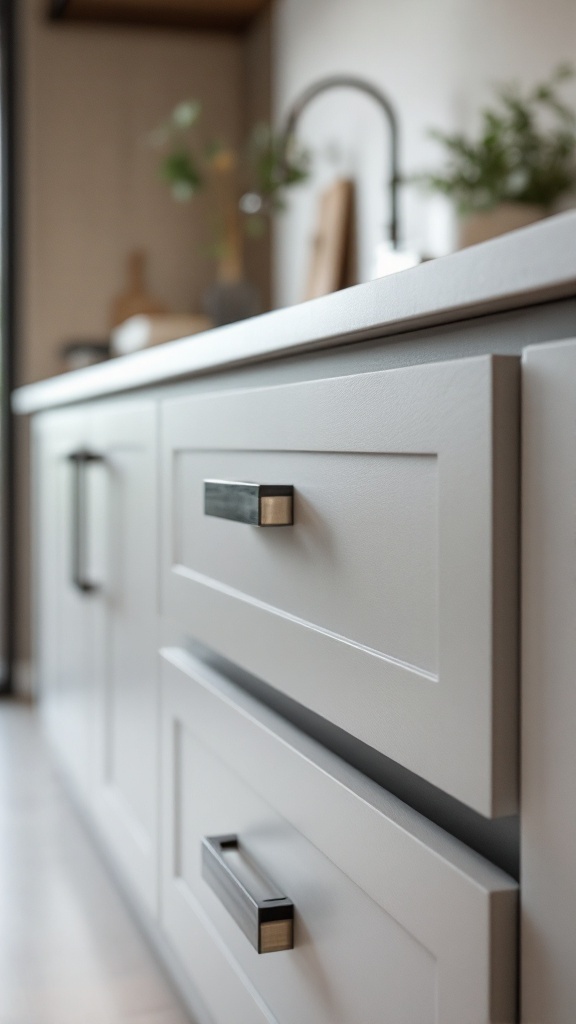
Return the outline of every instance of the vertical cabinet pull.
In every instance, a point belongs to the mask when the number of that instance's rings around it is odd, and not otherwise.
[[[202,841],[202,876],[250,941],[259,954],[293,949],[293,926],[294,908],[292,903],[251,861],[242,850],[236,834],[223,836],[205,837]]]
[[[87,516],[86,471],[91,464],[103,462],[102,456],[84,449],[71,453],[68,458],[73,470],[72,483],[72,537],[71,577],[73,585],[83,593],[90,593],[98,590],[98,584],[88,579],[86,566],[87,556],[86,552]]]

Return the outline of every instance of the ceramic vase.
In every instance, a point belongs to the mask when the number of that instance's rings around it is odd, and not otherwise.
[[[536,205],[517,203],[501,203],[488,210],[475,212],[462,217],[459,222],[458,231],[458,248],[461,249],[526,226],[545,217],[547,212],[544,207]]]

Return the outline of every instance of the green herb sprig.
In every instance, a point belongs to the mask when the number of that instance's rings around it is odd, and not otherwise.
[[[524,93],[517,84],[504,84],[495,89],[497,104],[482,111],[480,135],[473,139],[462,133],[447,133],[437,130],[430,133],[447,151],[447,162],[443,172],[425,174],[421,179],[429,188],[442,193],[454,201],[460,214],[490,209],[502,202],[539,205],[550,211],[558,200],[576,191],[576,113],[560,98],[559,88],[576,74],[570,64],[561,64],[547,80]]]

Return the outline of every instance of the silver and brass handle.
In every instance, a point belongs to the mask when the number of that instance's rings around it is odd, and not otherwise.
[[[268,485],[246,482],[235,482],[207,479],[204,483],[204,514],[260,527],[293,525],[293,502],[294,488],[290,485]]]
[[[68,455],[68,460],[71,464],[73,470],[72,487],[72,548],[71,569],[72,581],[75,587],[84,593],[90,593],[98,590],[98,585],[88,579],[86,568],[86,530],[87,526],[86,471],[90,464],[103,461],[101,456],[86,450],[82,449]]]
[[[293,949],[293,928],[294,908],[292,903],[260,870],[243,851],[236,835],[205,837],[202,841],[202,876],[250,941],[259,954]]]

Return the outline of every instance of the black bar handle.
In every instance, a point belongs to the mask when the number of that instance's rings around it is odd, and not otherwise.
[[[294,906],[253,862],[242,849],[236,834],[202,838],[202,876],[250,941],[258,953],[266,953],[293,949],[293,928]]]
[[[204,484],[204,511],[205,515],[227,519],[259,527],[288,526],[293,524],[293,505],[294,489],[292,485],[270,485],[246,482],[205,479]]]
[[[83,593],[91,593],[97,591],[99,585],[87,579],[85,568],[86,556],[86,522],[87,508],[85,484],[86,469],[91,464],[103,461],[101,456],[83,448],[68,455],[68,460],[73,467],[72,490],[72,543],[71,576],[73,585]]]

